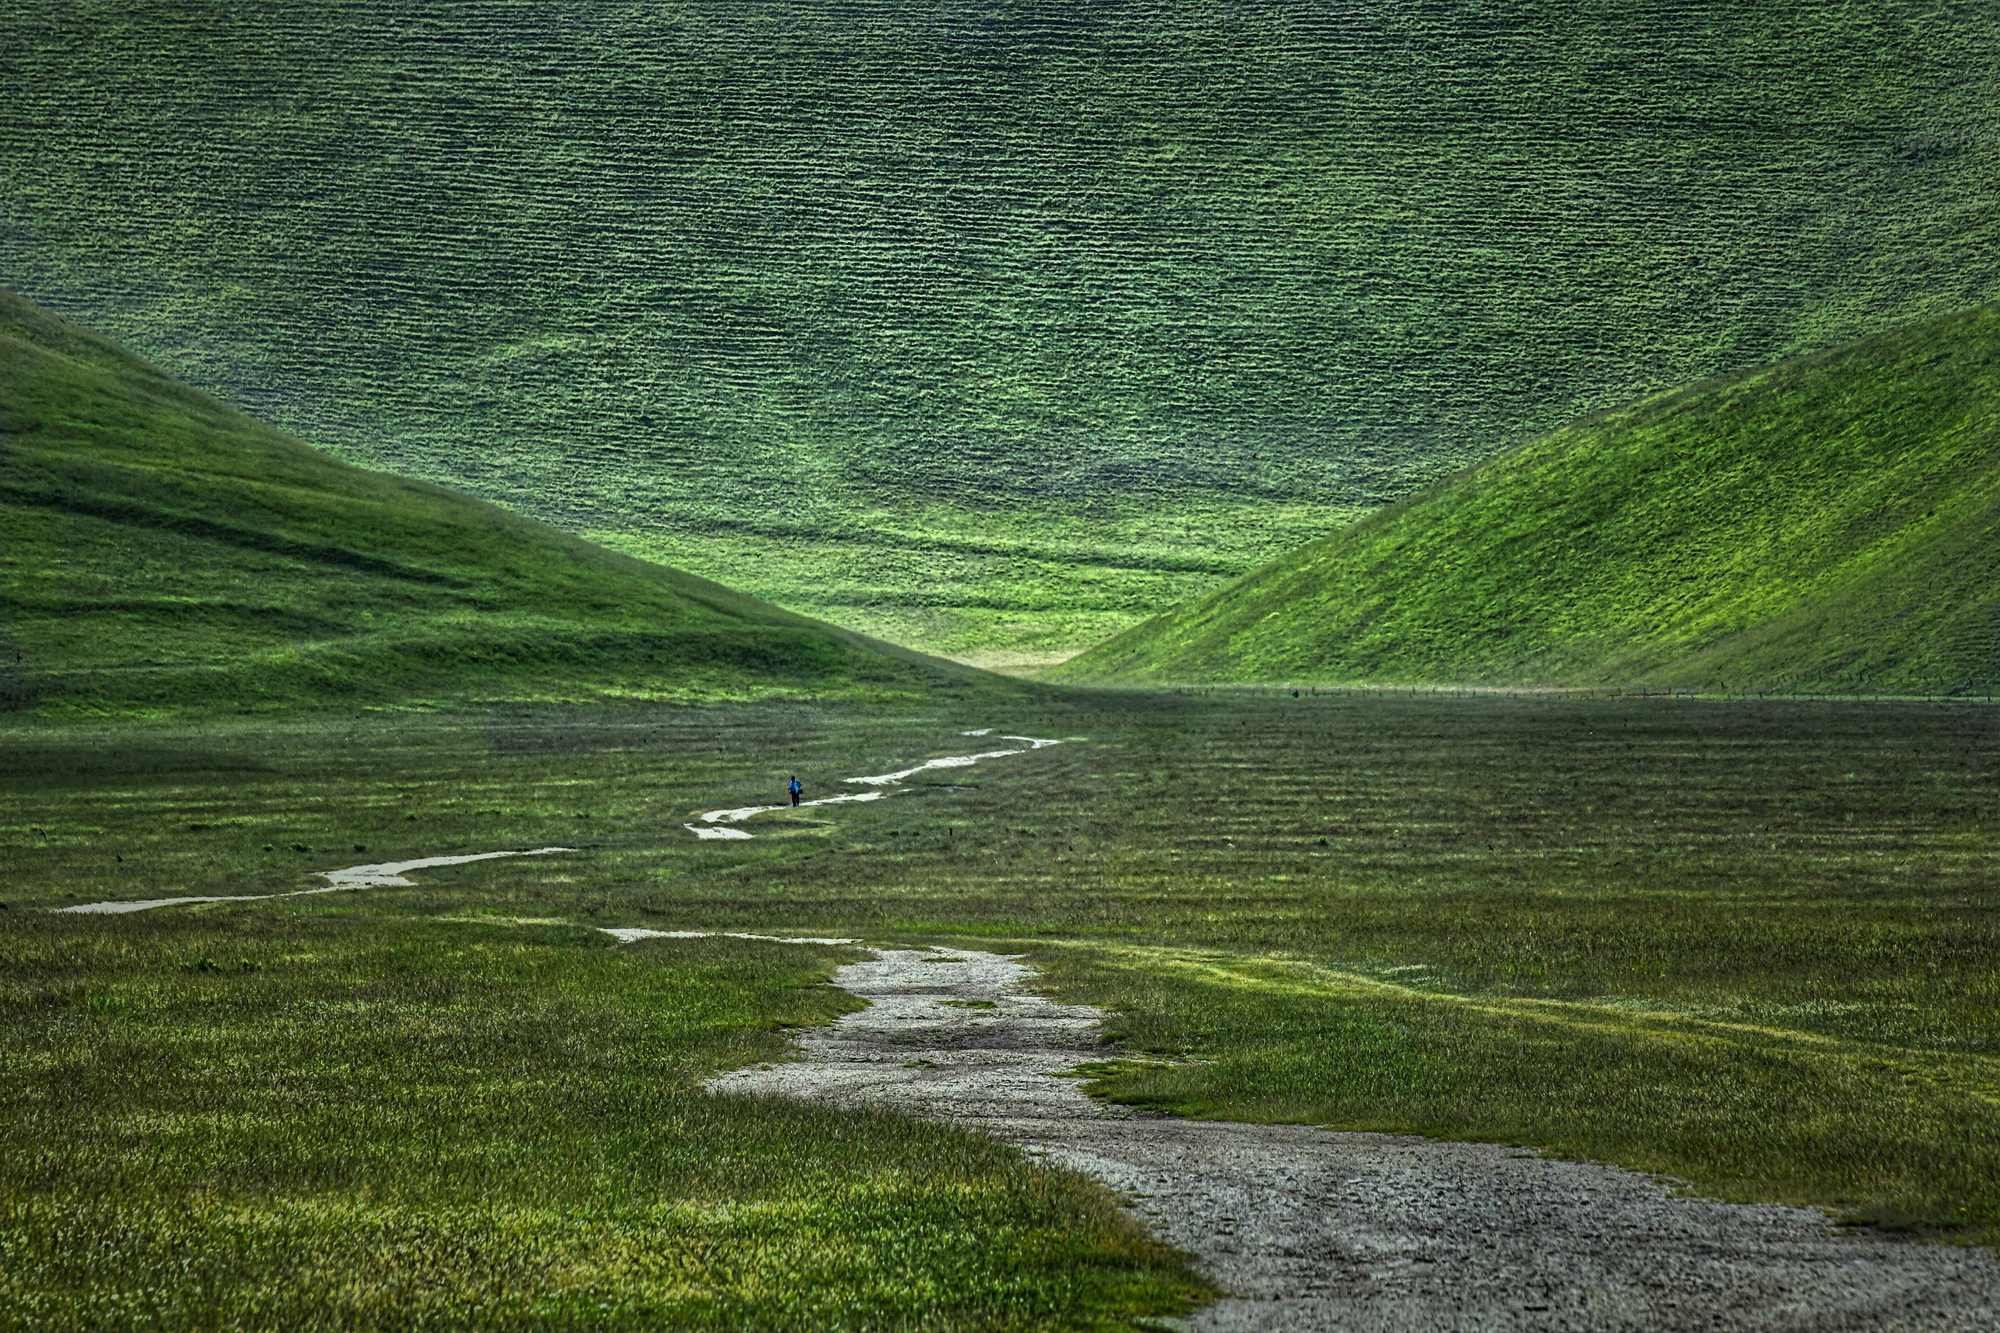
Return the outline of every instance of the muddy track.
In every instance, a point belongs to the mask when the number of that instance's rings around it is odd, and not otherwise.
[[[2000,1326],[2000,1265],[1986,1250],[1915,1244],[1835,1227],[1813,1210],[1679,1198],[1648,1177],[1612,1167],[1549,1160],[1512,1148],[1284,1126],[1183,1121],[1092,1103],[1063,1072],[1098,1055],[1099,1010],[1055,1004],[1023,989],[1032,974],[1016,960],[988,952],[888,950],[840,969],[835,980],[871,1006],[801,1037],[797,1062],[736,1071],[713,1080],[713,1090],[893,1109],[969,1125],[1108,1184],[1166,1241],[1188,1252],[1231,1296],[1184,1321],[1196,1330],[1435,1329],[1992,1329]]]

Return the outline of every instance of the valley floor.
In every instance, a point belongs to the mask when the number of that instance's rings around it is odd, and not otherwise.
[[[1111,1327],[1186,1310],[1211,1295],[1206,1280],[1133,1226],[1101,1186],[946,1124],[701,1091],[717,1073],[783,1058],[789,1031],[831,1022],[858,1002],[828,983],[852,947],[704,936],[621,943],[604,929],[798,934],[1023,954],[1052,998],[1110,1014],[1089,1087],[1112,1104],[1209,1120],[1309,1125],[1507,1144],[1672,1176],[1713,1199],[1806,1205],[1917,1237],[1991,1243],[2000,1220],[2000,891],[1991,831],[2000,820],[1999,715],[1984,706],[1477,698],[1213,697],[1099,692],[889,711],[792,703],[700,709],[639,706],[105,727],[14,724],[0,733],[2,1001],[0,1303],[41,1326],[465,1322],[494,1326]],[[687,828],[700,812],[776,803],[794,771],[814,797],[966,749],[965,731],[1063,740],[990,763],[913,773],[880,799],[758,814],[747,839],[699,839]],[[550,846],[575,852],[440,865],[356,891],[101,915],[47,911],[106,901],[289,893],[327,883],[308,872]]]
[[[1094,504],[1087,519],[1062,506],[1021,504],[983,511],[945,505],[818,515],[811,524],[755,523],[682,510],[650,525],[584,526],[584,536],[613,549],[702,575],[794,611],[895,643],[1005,674],[1030,674],[1065,660],[1171,606],[1180,604],[1351,523],[1370,508],[1356,503],[1210,502],[1157,503],[1136,509]]]
[[[1845,1328],[1989,1330],[2000,1320],[2000,1263],[1980,1248],[1917,1245],[1862,1230],[1841,1231],[1813,1210],[1690,1199],[1641,1174],[1485,1144],[1145,1115],[1088,1099],[1070,1073],[1094,1055],[1105,1013],[1086,1006],[1054,1004],[1029,992],[1032,970],[991,951],[886,949],[840,969],[835,982],[870,1006],[802,1036],[800,1060],[737,1070],[709,1082],[717,1092],[776,1096],[840,1107],[880,1109],[967,1125],[1104,1183],[1229,1294],[1191,1319],[1190,1330],[1291,1333],[1360,1328],[1392,1330]]]

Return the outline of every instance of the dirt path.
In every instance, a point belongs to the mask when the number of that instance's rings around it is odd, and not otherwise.
[[[787,803],[712,810],[697,814],[698,821],[683,825],[699,839],[707,840],[747,840],[754,835],[729,826],[768,812],[878,800],[913,776],[930,771],[969,767],[985,761],[1028,753],[1064,743],[1060,740],[1017,735],[1001,735],[999,739],[1020,743],[1014,748],[940,757],[895,772],[846,778],[845,783],[871,788],[860,792],[839,792],[830,796],[800,802],[797,807]],[[967,737],[980,737],[992,734],[993,727],[959,733]]]
[[[414,882],[405,877],[410,870],[457,865],[495,859],[556,854],[576,850],[568,847],[546,847],[528,850],[513,850],[422,858],[399,862],[370,864],[309,873],[329,881],[326,887],[268,894],[187,896],[146,900],[116,900],[77,905],[53,910],[62,913],[109,915],[127,913],[183,904],[242,901],[257,901],[296,896],[307,896],[377,887],[414,887]]]
[[[1094,1055],[1100,1011],[1050,1002],[1022,989],[1030,974],[1018,961],[987,952],[885,951],[839,970],[836,981],[872,1005],[801,1038],[799,1062],[731,1072],[712,1081],[714,1091],[786,1096],[839,1105],[881,1107],[968,1124],[1099,1179],[1122,1194],[1163,1239],[1191,1253],[1232,1296],[1193,1316],[1185,1326],[1197,1330],[1432,1329],[2000,1329],[2000,1264],[1985,1250],[1901,1243],[1872,1233],[1839,1231],[1815,1211],[1676,1198],[1644,1175],[1487,1145],[1147,1116],[1091,1102],[1061,1072]]]

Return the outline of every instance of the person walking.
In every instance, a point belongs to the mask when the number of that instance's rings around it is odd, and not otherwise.
[[[794,774],[790,779],[787,788],[792,806],[796,807],[801,804],[802,792],[802,784]]]

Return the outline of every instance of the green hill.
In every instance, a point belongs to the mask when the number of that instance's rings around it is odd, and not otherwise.
[[[2000,296],[2000,8],[1891,0],[1639,5],[1600,0],[1318,6],[1270,1],[718,0],[688,7],[601,0],[325,0],[309,5],[0,2],[0,273],[18,290],[346,460],[448,484],[592,538],[845,624],[965,655],[1076,649],[1334,530],[1356,515],[1589,411]]]
[[[1226,588],[1140,625],[1065,665],[1057,675],[1078,680],[1595,684],[1812,692],[1989,693],[2000,683],[2000,306],[1988,306],[1648,399],[1561,429],[1313,544]]]
[[[336,704],[631,697],[678,699],[917,690],[972,679],[974,673],[807,620],[687,574],[634,560],[454,492],[344,465],[163,374],[111,343],[0,291],[0,708],[69,713],[151,713]]]

